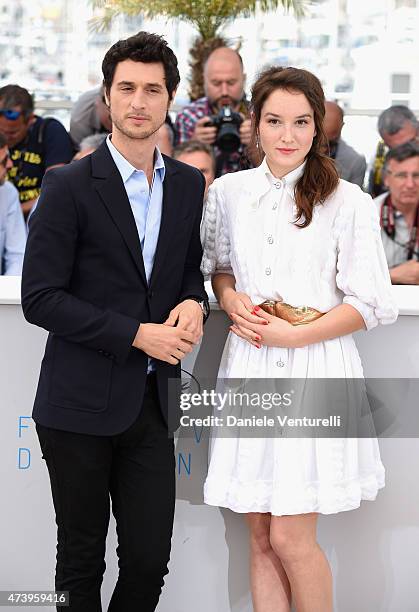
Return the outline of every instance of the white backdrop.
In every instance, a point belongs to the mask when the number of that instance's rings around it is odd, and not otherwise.
[[[0,457],[1,494],[0,513],[0,589],[52,589],[55,557],[55,526],[47,472],[40,455],[35,430],[29,419],[46,333],[24,322],[19,305],[4,302],[18,302],[15,289],[10,300],[0,284],[0,378],[1,400]],[[419,564],[419,441],[415,439],[381,439],[380,445],[388,483],[375,502],[364,502],[359,510],[319,518],[319,538],[332,564],[335,584],[336,612],[416,612],[419,608],[419,582],[416,577]],[[205,440],[181,438],[177,444],[178,487],[173,546],[169,576],[157,612],[251,612],[247,567],[247,534],[242,517],[229,511],[204,506],[202,502],[202,485],[205,473],[207,450]],[[356,335],[367,377],[419,377],[419,309],[410,308],[411,316],[401,316],[396,324]],[[185,369],[207,378],[216,372],[228,321],[223,313],[214,311],[209,321],[201,350],[184,364]],[[107,567],[103,589],[104,610],[110,597],[117,574],[115,530],[112,522],[108,539]]]

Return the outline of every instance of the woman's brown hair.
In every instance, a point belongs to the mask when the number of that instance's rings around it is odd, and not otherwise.
[[[259,140],[257,135],[263,106],[268,97],[277,89],[303,93],[307,99],[313,111],[316,134],[311,148],[306,158],[306,163],[303,174],[295,186],[295,199],[297,208],[296,225],[302,228],[307,227],[312,219],[313,209],[316,204],[323,203],[327,197],[333,193],[338,185],[339,177],[333,160],[322,152],[328,149],[328,141],[323,126],[325,111],[325,96],[319,79],[309,71],[291,67],[284,68],[275,66],[267,69],[261,73],[252,88],[252,144],[255,149]],[[263,158],[263,153],[259,147],[260,163]]]

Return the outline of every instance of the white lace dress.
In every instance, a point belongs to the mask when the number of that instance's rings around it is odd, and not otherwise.
[[[282,299],[293,306],[308,305],[325,313],[342,302],[352,305],[362,314],[368,331],[379,323],[390,324],[397,319],[397,309],[392,296],[390,279],[381,241],[377,212],[370,197],[362,192],[359,187],[341,180],[336,191],[324,204],[315,207],[312,223],[301,230],[292,223],[295,217],[294,186],[304,169],[304,164],[281,179],[273,178],[265,161],[258,168],[226,175],[216,180],[210,188],[202,228],[203,253],[202,270],[205,275],[223,272],[234,274],[237,291],[245,292],[256,305],[267,299]],[[334,513],[359,507],[361,499],[373,500],[384,485],[384,471],[376,438],[312,438],[232,439],[214,436],[211,444],[209,466],[204,492],[205,503],[229,508],[237,512],[269,512],[276,516],[311,512]],[[226,342],[218,374],[219,378],[363,378],[363,371],[359,355],[351,335],[295,349],[268,347],[256,348],[230,332]]]

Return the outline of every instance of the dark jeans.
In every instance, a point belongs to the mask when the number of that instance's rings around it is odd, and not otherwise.
[[[139,417],[131,427],[121,434],[105,437],[73,433],[44,427],[38,424],[36,428],[49,473],[58,529],[56,577],[56,589],[70,592],[70,607],[56,609],[77,612],[101,612],[100,590],[105,568],[105,545],[110,515],[110,499],[117,526],[118,543],[119,577],[108,608],[109,612],[151,612],[155,610],[168,569],[175,500],[175,468],[173,439],[169,438],[159,407],[155,379],[153,375],[148,377],[145,397]]]

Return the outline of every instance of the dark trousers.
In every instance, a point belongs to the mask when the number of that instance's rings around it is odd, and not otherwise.
[[[105,437],[72,433],[49,428],[37,424],[36,429],[49,472],[58,532],[55,590],[69,591],[70,607],[57,607],[58,610],[77,612],[101,612],[100,590],[105,568],[105,545],[110,515],[110,504],[117,524],[119,577],[107,612],[151,612],[155,610],[168,569],[175,500],[175,468],[173,439],[169,439],[159,406],[155,379],[153,375],[148,377],[145,396],[139,417],[129,429],[118,435]]]

